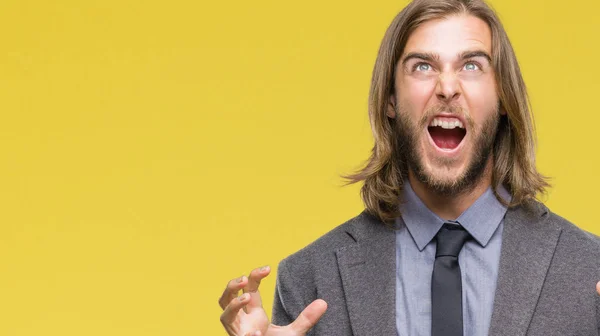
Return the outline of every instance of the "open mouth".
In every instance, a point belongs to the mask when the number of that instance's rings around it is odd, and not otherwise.
[[[438,148],[446,150],[452,150],[457,148],[463,140],[466,135],[466,130],[463,124],[459,119],[451,117],[435,117],[428,126],[428,131],[432,140]]]

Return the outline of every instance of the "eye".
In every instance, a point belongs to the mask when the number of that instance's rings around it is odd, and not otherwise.
[[[432,68],[430,64],[426,63],[418,63],[414,66],[414,70],[422,72],[424,72],[432,70]]]
[[[480,69],[479,65],[473,62],[469,62],[464,65],[464,69],[468,71],[475,71],[480,70]]]

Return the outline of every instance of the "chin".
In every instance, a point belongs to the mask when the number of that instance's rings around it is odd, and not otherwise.
[[[445,169],[435,169],[425,173],[428,175],[428,180],[433,184],[439,185],[452,186],[457,184],[461,181],[464,174],[460,171],[453,170],[449,171]]]
[[[458,158],[438,157],[433,160],[421,160],[421,165],[417,164],[412,170],[417,180],[424,184],[429,189],[437,193],[444,195],[450,195],[465,191],[467,185],[470,185],[472,181],[465,181],[467,162]],[[422,170],[418,171],[420,166]]]

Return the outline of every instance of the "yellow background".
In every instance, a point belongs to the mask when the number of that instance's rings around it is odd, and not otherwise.
[[[73,1],[4,0],[0,6],[0,335],[222,335],[217,300],[227,281],[265,263],[275,268],[278,261],[362,210],[357,186],[343,188],[339,175],[353,170],[368,156],[372,141],[366,111],[370,76],[378,46],[388,24],[407,1],[184,1],[99,0]],[[517,52],[532,99],[539,132],[539,169],[553,178],[553,186],[546,200],[550,208],[588,230],[600,234],[596,213],[600,181],[597,177],[600,77],[598,37],[600,1],[570,2],[541,0],[493,0]],[[263,281],[264,302],[270,312],[275,276]]]

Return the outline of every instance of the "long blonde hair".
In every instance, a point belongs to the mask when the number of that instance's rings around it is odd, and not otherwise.
[[[441,19],[453,15],[466,14],[478,17],[490,26],[492,38],[492,65],[495,71],[499,100],[499,108],[507,114],[501,116],[493,149],[492,188],[498,200],[508,206],[517,206],[534,199],[538,193],[543,193],[549,185],[546,178],[538,172],[535,163],[535,128],[525,84],[512,46],[502,25],[494,11],[483,0],[414,0],[397,15],[387,30],[380,47],[373,72],[369,100],[369,115],[374,141],[373,151],[364,167],[356,173],[346,177],[350,183],[365,182],[360,192],[368,212],[385,222],[390,222],[399,215],[398,202],[407,174],[408,167],[397,142],[398,136],[394,121],[386,115],[391,96],[394,92],[395,69],[410,35],[415,29],[425,22],[436,19]],[[509,204],[498,195],[497,188],[500,184],[504,185],[513,196]]]

